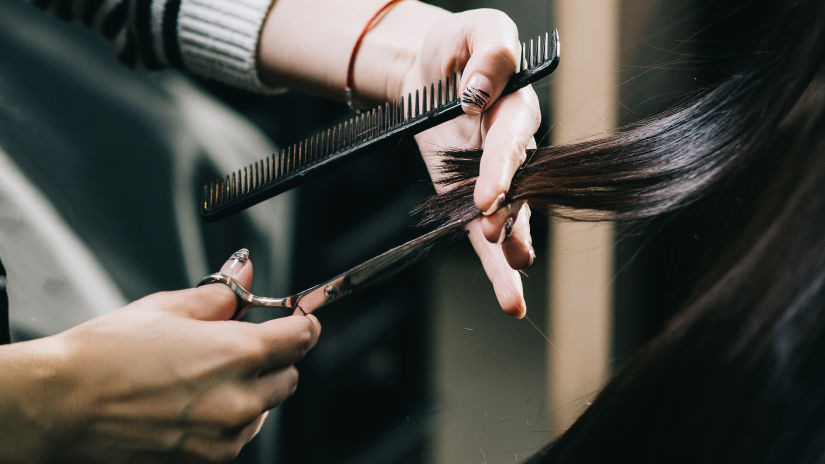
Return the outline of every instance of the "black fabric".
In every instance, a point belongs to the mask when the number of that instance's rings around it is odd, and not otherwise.
[[[9,314],[8,311],[8,298],[6,288],[6,273],[1,260],[0,260],[0,344],[6,344],[10,342]]]

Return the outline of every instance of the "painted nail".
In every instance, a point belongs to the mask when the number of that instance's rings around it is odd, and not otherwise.
[[[488,78],[480,74],[475,74],[470,79],[461,97],[462,108],[465,113],[473,116],[481,114],[486,108],[489,103],[491,97],[492,85]]]
[[[499,210],[503,204],[506,198],[505,193],[500,193],[488,209],[488,210],[481,213],[485,216],[489,216],[493,214]]]
[[[500,235],[498,243],[502,243],[508,239],[512,233],[515,221],[515,217],[511,214],[507,219],[505,224],[501,231],[501,235]]]
[[[232,276],[236,276],[244,265],[249,259],[249,251],[245,248],[241,248],[230,256],[230,257],[224,264],[221,269],[221,273]]]

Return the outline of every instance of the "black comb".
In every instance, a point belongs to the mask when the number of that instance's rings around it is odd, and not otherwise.
[[[462,114],[461,96],[457,94],[460,77],[457,73],[398,100],[358,113],[345,121],[321,131],[266,158],[230,174],[223,179],[204,186],[201,207],[201,216],[208,221],[218,220],[299,185],[347,161],[376,151],[398,141],[402,137],[416,134]],[[522,45],[522,57],[518,70],[509,80],[502,93],[506,95],[552,73],[557,67],[560,57],[560,45],[557,29]]]

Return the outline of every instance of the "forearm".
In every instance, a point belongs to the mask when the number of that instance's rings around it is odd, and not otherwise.
[[[341,1],[337,0],[276,0],[264,25],[259,46],[259,72],[263,81],[271,85],[288,87],[337,99],[343,99],[350,55],[355,42],[371,16],[385,4],[386,0]],[[353,90],[357,99],[363,101],[383,101],[400,96],[403,76],[411,70],[425,36],[431,26],[449,14],[443,9],[417,1],[407,0],[395,4],[377,20],[365,36],[355,58]]]

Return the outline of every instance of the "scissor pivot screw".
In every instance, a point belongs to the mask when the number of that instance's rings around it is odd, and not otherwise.
[[[324,290],[327,297],[333,297],[337,295],[338,293],[338,288],[333,284],[331,284],[326,286]]]

